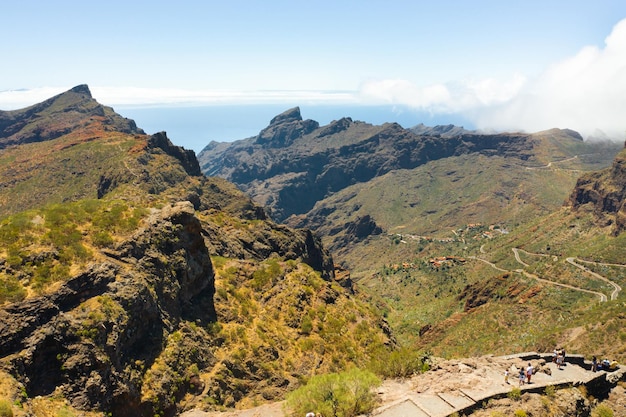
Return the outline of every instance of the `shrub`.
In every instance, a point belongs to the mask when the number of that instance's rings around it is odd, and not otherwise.
[[[523,410],[521,409],[519,409],[515,411],[514,414],[515,417],[527,417],[527,413]]]
[[[73,411],[66,407],[64,407],[57,410],[55,417],[75,417],[75,415]]]
[[[252,276],[252,284],[253,288],[258,289],[262,288],[269,283],[273,283],[282,273],[282,269],[280,265],[276,259],[271,259],[266,262],[266,264],[254,272]]]
[[[591,415],[593,417],[613,417],[614,413],[612,409],[608,406],[603,404],[600,404],[592,410]]]
[[[311,318],[307,315],[305,315],[302,320],[300,327],[300,332],[305,335],[309,335],[313,329],[313,324]]]
[[[0,399],[0,417],[13,417],[13,413],[11,403],[8,401],[4,399]]]
[[[428,365],[424,359],[424,355],[418,351],[407,348],[400,348],[402,349],[390,352],[385,352],[376,356],[369,365],[369,369],[378,375],[384,378],[396,378],[409,377],[416,373],[421,373],[428,370]]]
[[[545,395],[552,398],[555,394],[555,387],[552,385],[550,385],[545,388]]]
[[[26,291],[17,279],[13,276],[6,275],[4,274],[0,274],[0,304],[1,304],[7,301],[10,302],[14,302],[23,300],[26,296]]]
[[[521,397],[521,392],[520,388],[516,387],[515,387],[511,389],[511,391],[507,394],[508,398],[509,398],[513,400],[519,400]]]
[[[351,417],[371,412],[376,404],[376,398],[371,389],[380,384],[380,380],[371,372],[354,368],[344,372],[328,374],[312,377],[306,385],[292,392],[287,398],[287,404],[295,414],[303,415],[308,412],[313,411],[327,417]]]
[[[92,240],[93,244],[97,247],[103,248],[106,247],[110,247],[113,245],[114,241],[111,235],[106,231],[96,231],[92,236]]]

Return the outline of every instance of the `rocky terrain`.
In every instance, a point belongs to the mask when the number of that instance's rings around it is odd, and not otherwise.
[[[198,154],[203,173],[224,177],[236,184],[256,201],[270,208],[275,220],[282,221],[290,216],[308,212],[319,201],[338,191],[356,183],[363,183],[393,170],[414,168],[431,161],[470,152],[489,154],[514,155],[524,160],[531,157],[532,139],[527,135],[470,135],[449,137],[444,140],[437,136],[419,136],[394,123],[375,126],[345,117],[321,128],[316,121],[302,119],[299,108],[293,108],[275,117],[268,126],[255,137],[235,142],[226,147],[215,143],[210,144]]]
[[[587,174],[579,178],[568,202],[574,209],[580,209],[586,205],[593,207],[594,213],[608,224],[613,224],[613,234],[617,236],[626,229],[626,151],[622,151],[615,159],[610,167],[600,171]]]
[[[0,113],[0,407],[17,416],[101,415],[201,415],[239,408],[274,416],[283,397],[313,376],[385,362],[397,352],[446,358],[550,349],[557,345],[588,354],[624,358],[623,292],[617,290],[626,284],[623,261],[623,152],[615,158],[616,144],[587,144],[574,132],[559,129],[533,134],[484,135],[449,127],[411,131],[394,124],[375,126],[345,117],[326,126],[302,118],[297,107],[277,116],[257,137],[226,144],[212,143],[199,155],[174,145],[164,132],[146,136],[133,122],[96,103],[86,86],[80,86],[27,109]],[[394,394],[407,393],[420,383],[446,384],[437,370],[487,369],[478,361],[470,359],[459,362],[440,362],[427,379],[417,379]],[[494,412],[510,412],[513,406],[500,403]],[[574,404],[588,396],[570,391]],[[614,165],[598,173],[582,173],[607,166]],[[619,400],[606,403],[620,411]]]
[[[395,342],[383,317],[359,298],[347,274],[336,275],[332,257],[309,230],[296,230],[273,222],[262,209],[224,179],[203,177],[194,153],[173,145],[164,133],[145,135],[131,123],[95,102],[84,85],[27,109],[3,114],[4,147],[0,153],[2,215],[0,225],[0,399],[15,415],[57,415],[75,412],[125,416],[148,415],[174,415],[186,408],[231,407],[275,399],[299,385],[305,375],[339,369],[392,349]],[[42,133],[30,136],[32,118]]]
[[[457,415],[462,413],[453,414],[454,408],[463,409],[462,415],[483,416],[507,416],[524,411],[527,415],[564,417],[593,415],[592,410],[597,409],[599,400],[618,417],[626,415],[625,383],[619,381],[623,368],[608,375],[604,372],[596,373],[590,372],[589,362],[575,361],[568,363],[559,370],[556,365],[534,353],[501,357],[487,356],[448,360],[432,358],[430,371],[422,375],[401,379],[386,380],[376,389],[378,404],[371,416],[390,417],[421,416],[425,417]],[[278,402],[246,410],[235,410],[224,412],[203,412],[195,410],[184,413],[182,417],[251,417],[256,416],[279,417],[290,415],[286,403]],[[527,367],[530,362],[535,369],[531,384],[520,385],[518,381],[518,370]],[[507,381],[504,376],[505,369],[511,373]],[[470,396],[481,398],[477,403]]]
[[[112,108],[101,105],[91,97],[91,93],[87,85],[79,85],[65,93],[24,109],[11,111],[0,111],[0,149],[13,145],[45,141],[57,138],[78,129],[87,129],[91,126],[99,130],[112,131],[128,133],[145,133],[137,127],[134,121],[123,117],[114,112]]]

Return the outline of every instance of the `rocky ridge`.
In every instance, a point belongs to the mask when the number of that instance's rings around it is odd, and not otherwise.
[[[354,261],[343,256],[356,244],[367,242],[369,238],[395,232],[397,228],[425,235],[471,223],[504,223],[517,222],[558,209],[567,197],[581,171],[589,171],[608,165],[620,148],[615,144],[586,143],[578,133],[567,129],[554,129],[531,134],[513,133],[489,134],[470,131],[450,125],[429,128],[421,124],[408,130],[392,123],[376,126],[346,117],[322,126],[302,118],[298,107],[276,116],[258,136],[229,143],[210,143],[198,156],[203,172],[228,179],[259,203],[269,208],[274,218],[291,226],[315,229],[326,245],[350,268],[355,268]]]
[[[489,155],[515,156],[523,160],[531,159],[535,140],[531,135],[519,134],[486,135],[480,134],[463,134],[446,137],[427,135],[418,135],[394,123],[376,126],[346,118],[335,121],[326,126],[319,127],[317,122],[302,119],[299,108],[293,108],[272,119],[269,126],[255,137],[233,142],[227,146],[215,143],[210,144],[197,155],[204,173],[225,178],[233,182],[259,203],[269,207],[273,216],[280,222],[291,216],[303,214],[312,209],[315,203],[351,185],[363,183],[394,170],[414,168],[432,161],[468,153],[478,153]]]
[[[140,404],[141,385],[134,375],[138,361],[150,365],[168,344],[167,335],[180,330],[182,318],[189,314],[190,305],[201,304],[206,307],[203,314],[194,318],[206,322],[216,319],[213,305],[214,277],[210,257],[201,234],[200,224],[190,203],[177,203],[152,215],[148,226],[120,245],[110,259],[90,266],[88,270],[72,278],[53,293],[8,306],[0,312],[1,355],[3,363],[11,374],[18,375],[30,396],[62,394],[78,408],[112,410],[116,415],[129,416],[145,413],[156,404]],[[205,347],[193,358],[203,366],[213,360]],[[89,302],[101,305],[99,318],[86,316],[86,306]],[[165,261],[174,267],[164,269]]]
[[[83,129],[92,126],[106,130],[128,133],[145,133],[137,127],[134,121],[123,117],[114,112],[112,108],[100,104],[93,98],[87,85],[79,85],[66,92],[24,109],[11,111],[0,111],[0,149],[13,145],[45,141],[57,138],[79,128]]]

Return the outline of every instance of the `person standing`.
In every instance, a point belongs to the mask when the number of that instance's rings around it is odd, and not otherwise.
[[[525,385],[524,384],[526,376],[523,367],[521,367],[519,373],[519,386]]]
[[[533,368],[531,364],[532,363],[528,363],[528,366],[526,370],[527,383],[530,384],[531,382],[531,378],[533,374]]]

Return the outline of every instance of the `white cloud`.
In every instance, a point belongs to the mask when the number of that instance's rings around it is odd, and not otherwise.
[[[305,103],[354,103],[356,99],[352,93],[348,92],[304,91],[247,91],[225,90],[198,90],[127,88],[109,87],[94,87],[91,92],[97,100],[104,103],[111,103],[111,105],[133,105],[137,106],[148,105],[199,105],[222,104],[263,104],[280,103],[290,101]]]
[[[585,136],[602,134],[621,141],[626,131],[626,18],[617,24],[606,39],[604,48],[589,46],[582,49],[574,56],[550,66],[537,79],[529,80],[520,75],[513,76],[508,80],[485,79],[433,85],[421,87],[405,80],[384,80],[367,82],[362,87],[360,93],[365,100],[402,104],[433,113],[462,114],[483,129],[538,131],[555,127],[575,129]]]
[[[366,82],[361,86],[360,95],[365,102],[400,104],[407,105],[419,110],[434,113],[458,113],[471,111],[477,108],[499,104],[512,99],[520,90],[525,83],[525,78],[517,73],[510,80],[502,81],[494,79],[472,80],[466,80],[461,82],[431,85],[420,87],[406,80],[375,80]]]
[[[11,110],[23,108],[43,101],[68,89],[67,88],[41,87],[42,88],[15,90],[0,91],[0,110]]]
[[[575,129],[587,137],[599,131],[622,142],[626,131],[626,18],[615,26],[602,47],[588,46],[569,58],[553,64],[535,78],[529,79],[520,74],[511,75],[508,79],[487,78],[459,80],[441,84],[421,85],[404,79],[371,80],[363,83],[358,92],[290,91],[230,91],[104,87],[92,86],[91,91],[99,102],[113,106],[170,106],[181,105],[291,103],[308,104],[381,104],[404,105],[436,115],[449,114],[462,115],[481,129],[538,131],[555,127]],[[30,90],[0,91],[0,109],[7,110],[21,108],[40,102],[73,86],[61,88],[44,87]]]
[[[612,32],[606,39],[604,49],[590,46],[584,48],[574,56],[550,67],[536,80],[528,85],[517,97],[501,106],[484,111],[476,118],[477,126],[507,129],[515,128],[534,131],[557,127],[568,127],[579,131],[584,135],[593,135],[600,131],[612,138],[622,140],[626,129],[626,20],[622,20],[614,28]]]

